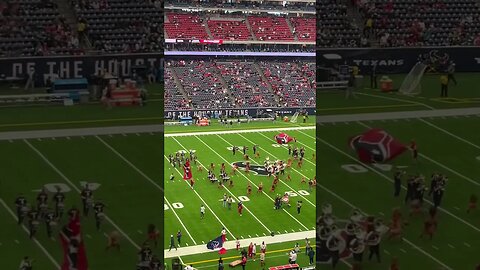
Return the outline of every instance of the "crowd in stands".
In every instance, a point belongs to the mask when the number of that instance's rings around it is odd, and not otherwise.
[[[359,11],[365,20],[364,31],[364,35],[368,37],[372,36],[379,40],[380,47],[443,46],[468,45],[480,45],[480,10],[477,0],[426,0],[422,1],[400,0],[362,0],[355,2],[355,6]]]
[[[163,51],[163,9],[161,0],[139,0],[135,1],[127,0],[72,0],[72,4],[76,12],[78,19],[78,33],[87,36],[90,44],[95,50],[108,53],[125,53],[156,52]]]
[[[318,39],[316,44],[320,47],[401,47],[424,46],[455,46],[459,45],[474,46],[480,46],[480,7],[477,0],[427,0],[423,1],[403,0],[354,0],[342,2],[331,0],[317,2],[317,12],[319,20],[317,22],[317,31]]]
[[[179,60],[166,62],[165,77],[166,85],[173,84],[165,88],[165,102],[166,110],[171,109],[190,108],[203,109],[262,107],[296,107],[315,106],[315,65],[313,61],[309,62],[305,61],[284,59],[275,61],[239,60]]]
[[[276,1],[262,0],[264,1],[238,0],[234,1],[228,0],[177,0],[175,1],[168,1],[164,4],[167,6],[176,6],[201,7],[224,8],[249,9],[250,10],[279,10],[310,11],[315,12],[315,7],[314,3],[310,2],[296,2]]]
[[[37,56],[67,54],[82,54],[83,50],[80,49],[78,36],[75,31],[72,31],[64,16],[60,15],[57,4],[49,0],[32,0],[8,1],[0,0],[0,56]]]

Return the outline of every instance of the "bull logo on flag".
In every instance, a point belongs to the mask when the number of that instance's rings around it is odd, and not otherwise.
[[[277,142],[279,144],[287,144],[291,141],[294,140],[294,139],[285,133],[281,133],[275,136],[276,143]]]
[[[404,152],[408,148],[385,131],[380,129],[371,129],[361,134],[356,136],[350,139],[349,144],[351,148],[357,152],[359,159],[363,162],[368,163],[372,163],[376,162],[380,163],[388,161],[393,159]]]

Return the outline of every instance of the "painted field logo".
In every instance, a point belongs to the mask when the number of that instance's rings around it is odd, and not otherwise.
[[[252,172],[256,175],[264,176],[268,176],[268,174],[266,170],[263,166],[259,165],[255,165],[251,164],[250,167],[250,172]],[[246,166],[246,162],[240,161],[236,162],[235,162],[231,165],[235,165],[239,168],[243,170],[245,170]]]

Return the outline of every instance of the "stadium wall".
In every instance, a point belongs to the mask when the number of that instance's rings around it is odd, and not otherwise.
[[[453,60],[456,64],[456,72],[480,72],[480,47],[427,47],[425,48],[377,48],[347,49],[317,49],[317,66],[319,67],[330,62],[324,58],[324,54],[335,54],[341,56],[342,60],[336,61],[340,64],[347,64],[351,66],[355,65],[364,71],[369,71],[371,66],[377,63],[377,72],[390,74],[399,73],[408,73],[413,66],[417,63],[421,56],[428,56],[434,60],[433,64],[437,64],[443,60]]]
[[[159,54],[116,54],[112,55],[71,56],[52,56],[36,57],[14,58],[0,58],[0,78],[25,78],[30,67],[34,67],[37,78],[49,77],[56,73],[62,78],[89,78],[92,74],[97,74],[100,70],[105,69],[110,73],[122,77],[130,75],[130,70],[132,66],[140,66],[144,65],[148,68],[151,64],[161,68],[161,74],[163,74],[163,55]]]
[[[244,117],[248,116],[251,117],[255,117],[262,114],[268,113],[267,110],[269,109],[281,115],[292,115],[296,112],[300,110],[306,110],[309,115],[315,115],[316,111],[315,107],[309,108],[291,107],[287,108],[266,107],[258,108],[224,109],[209,109],[187,110],[180,110],[164,111],[164,118],[167,120],[178,120],[183,117],[206,116],[210,115],[210,118],[220,114],[229,117]]]

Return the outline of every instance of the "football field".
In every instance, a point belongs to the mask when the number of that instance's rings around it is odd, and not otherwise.
[[[80,191],[86,181],[92,186],[94,199],[100,200],[106,205],[105,212],[106,216],[99,231],[95,228],[95,221],[92,213],[87,217],[81,217],[82,232],[90,269],[135,269],[139,247],[147,238],[147,225],[151,223],[160,228],[163,221],[163,213],[160,206],[163,202],[161,186],[163,175],[161,165],[163,141],[163,133],[151,133],[125,134],[95,136],[47,137],[35,139],[20,139],[0,141],[2,172],[0,183],[0,199],[1,233],[0,252],[4,255],[1,269],[17,269],[21,259],[27,255],[34,260],[34,269],[58,269],[63,257],[58,235],[59,230],[67,221],[66,215],[58,222],[58,226],[54,229],[53,238],[48,238],[44,222],[40,223],[35,239],[29,240],[26,228],[16,224],[15,198],[22,192],[30,205],[35,205],[35,199],[42,186],[49,191],[49,203],[52,208],[51,195],[56,185],[66,193],[65,209],[75,206],[81,209]],[[121,249],[106,251],[107,241],[106,235],[113,231],[119,231]],[[154,254],[162,257],[162,239],[157,248],[152,247]]]
[[[315,189],[309,187],[308,180],[315,177],[315,127],[311,123],[295,125],[279,122],[274,129],[271,122],[258,125],[243,124],[243,131],[226,128],[222,131],[202,131],[201,127],[195,132],[178,133],[179,127],[175,128],[176,133],[169,133],[167,127],[165,137],[165,168],[164,172],[165,186],[165,258],[173,258],[179,256],[184,264],[190,264],[199,269],[213,269],[217,267],[218,253],[207,249],[205,244],[221,235],[222,227],[227,231],[226,254],[221,255],[227,264],[240,258],[240,252],[235,250],[235,238],[241,241],[241,248],[245,248],[253,241],[257,246],[258,255],[262,240],[267,244],[266,266],[285,265],[288,261],[287,253],[298,242],[300,246],[305,247],[305,238],[313,239],[315,235]],[[289,157],[287,147],[276,142],[273,137],[283,131],[298,141],[289,143],[294,147],[305,147],[305,161],[300,169],[295,161],[291,167],[286,169],[285,175],[280,175],[278,184],[274,192],[269,191],[274,177],[268,177],[261,169],[266,159],[273,161],[280,160],[287,161]],[[167,156],[185,150],[187,158],[191,150],[195,152],[198,164],[191,163],[192,172],[195,184],[192,190],[188,181],[183,180],[183,167],[169,165]],[[211,163],[215,165],[214,174],[218,175],[222,162],[234,183],[232,187],[228,181],[222,188],[207,179],[207,173]],[[251,165],[250,172],[246,174],[241,165],[236,173],[232,175],[232,163],[244,163],[243,153],[239,149],[234,156],[232,146],[240,147],[247,146]],[[291,207],[285,205],[280,209],[274,210],[274,200],[277,194],[283,195],[289,193]],[[180,248],[168,250],[170,243],[170,235],[174,235],[177,244],[176,234],[180,230],[182,234]],[[224,194],[233,198],[234,202],[230,209],[222,204]],[[308,257],[302,254],[298,259],[302,266],[308,266]],[[241,200],[244,206],[242,217],[237,211],[237,204]],[[200,218],[200,206],[205,205],[206,213],[204,219]],[[255,144],[261,156],[255,158],[252,149]],[[296,201],[302,201],[301,212],[297,213]],[[256,192],[261,182],[265,188],[263,193]],[[251,195],[246,194],[249,183],[253,189]],[[257,257],[257,262],[249,261],[248,264],[260,264]],[[169,180],[172,173],[175,180]],[[198,171],[199,166],[203,167],[203,171]],[[291,180],[286,179],[289,173]],[[307,180],[302,184],[302,178]]]
[[[480,213],[477,209],[467,214],[467,207],[471,195],[480,196],[480,137],[478,133],[480,126],[480,111],[478,114],[450,116],[424,117],[420,114],[414,118],[371,121],[343,121],[324,123],[318,126],[317,149],[318,154],[317,163],[321,167],[317,191],[319,211],[324,203],[331,203],[334,216],[339,219],[348,219],[354,208],[360,209],[363,213],[383,220],[387,226],[390,222],[393,208],[400,208],[405,224],[401,239],[383,239],[380,245],[382,262],[368,261],[368,250],[366,250],[362,269],[387,269],[393,257],[399,257],[400,269],[473,269],[479,263],[477,246],[480,246]],[[438,212],[438,229],[432,240],[419,237],[423,230],[423,224],[427,217],[427,210],[432,206],[432,198],[426,194],[422,214],[410,216],[410,207],[404,203],[406,182],[404,177],[403,188],[399,197],[394,198],[393,173],[399,167],[409,175],[419,173],[425,176],[427,188],[430,188],[430,174],[437,172],[445,175],[449,178],[441,205]],[[382,128],[395,138],[406,144],[415,138],[419,151],[419,160],[415,162],[408,151],[387,164],[379,165],[368,165],[358,161],[356,154],[348,145],[348,139],[371,128]],[[349,269],[353,262],[351,258],[347,258],[335,269]],[[331,265],[320,265],[321,269],[332,269]]]

